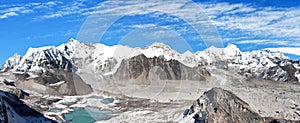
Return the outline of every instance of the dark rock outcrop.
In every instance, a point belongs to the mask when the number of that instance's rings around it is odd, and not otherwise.
[[[192,117],[195,122],[205,123],[209,122],[236,123],[274,123],[272,122],[279,123],[289,123],[300,122],[300,121],[293,121],[282,119],[277,119],[269,117],[262,117],[257,113],[251,110],[251,107],[244,101],[231,92],[220,88],[212,88],[211,90],[204,92],[204,93],[200,98],[196,100],[192,106],[184,112],[185,117],[190,116],[188,117]]]
[[[56,123],[56,121],[54,121],[43,116],[44,115],[40,113],[33,109],[28,106],[15,95],[11,93],[0,90],[0,122],[3,123],[32,123]]]
[[[167,60],[163,57],[159,57],[147,58],[145,55],[141,54],[142,55],[135,56],[129,59],[123,60],[121,64],[114,75],[113,76],[114,79],[119,80],[141,79],[144,80],[154,79],[167,80],[188,80],[203,81],[207,79],[205,78],[211,74],[204,68],[200,67],[194,67],[192,68],[188,67],[176,60]],[[151,74],[155,74],[155,77],[151,76]]]

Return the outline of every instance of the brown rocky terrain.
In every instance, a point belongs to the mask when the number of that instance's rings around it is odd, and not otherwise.
[[[189,115],[195,120],[193,121],[202,123],[211,122],[234,123],[293,123],[300,122],[300,121],[296,121],[281,119],[277,119],[270,117],[263,117],[259,115],[259,114],[252,110],[248,103],[244,101],[231,92],[220,88],[213,88],[210,90],[205,92],[201,95],[199,99],[197,99],[189,109],[185,110],[184,114],[185,116]]]
[[[169,80],[186,80],[201,81],[205,81],[207,76],[211,75],[210,74],[205,68],[198,66],[200,67],[193,67],[193,68],[186,66],[178,61],[176,60],[167,60],[163,57],[159,57],[147,58],[145,55],[141,54],[142,55],[135,56],[129,59],[126,59],[122,61],[120,66],[117,70],[117,72],[113,75],[111,77],[116,80],[122,80],[139,79],[143,81],[150,80],[150,79]],[[152,77],[151,74],[155,74]]]

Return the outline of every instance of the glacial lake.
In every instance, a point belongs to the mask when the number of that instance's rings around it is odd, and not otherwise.
[[[70,114],[64,114],[65,119],[67,123],[92,123],[96,121],[98,121],[107,120],[111,118],[111,117],[107,115],[112,114],[112,111],[108,110],[101,110],[97,108],[89,107],[85,107],[87,108],[74,108],[74,112],[68,113]]]

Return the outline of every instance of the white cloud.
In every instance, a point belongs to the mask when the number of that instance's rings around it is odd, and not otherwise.
[[[1,19],[10,17],[15,16],[17,16],[21,14],[33,13],[34,12],[30,9],[23,6],[13,5],[11,6],[5,6],[7,7],[2,10],[0,10],[0,14],[3,14],[0,18]]]
[[[245,44],[258,43],[265,43],[269,41],[266,40],[245,40],[237,42],[237,44]]]
[[[140,24],[132,26],[134,28],[144,28],[155,27],[157,25],[153,24]]]
[[[91,6],[87,7],[88,6],[83,3],[85,1],[81,1],[79,0],[77,1],[67,2],[63,4],[62,2],[56,1],[55,3],[51,3],[50,5],[52,6],[47,6],[48,9],[53,9],[53,6],[56,6],[55,11],[51,10],[53,11],[46,12],[46,14],[41,18],[47,19],[60,17],[69,16],[84,16],[89,15],[92,11],[96,9],[95,4],[95,6]],[[44,5],[44,6],[49,4],[50,3],[48,3]],[[62,5],[58,6],[60,4],[62,4]]]
[[[114,15],[130,15],[154,13],[165,13],[176,16],[182,19],[181,17],[188,18],[189,22],[193,22],[193,24],[202,24],[203,27],[207,23],[211,23],[216,26],[219,31],[227,31],[232,33],[227,33],[223,36],[226,40],[232,38],[233,40],[228,42],[236,42],[240,44],[249,44],[258,43],[262,45],[282,45],[289,46],[297,43],[290,43],[300,40],[300,8],[286,8],[264,7],[258,7],[254,5],[244,4],[215,3],[203,3],[199,2],[198,4],[201,8],[194,7],[186,8],[185,5],[189,4],[188,1],[154,1],[149,2],[137,1],[128,1],[124,2],[116,1],[108,1],[103,3],[98,7],[102,9],[93,12],[93,13],[116,16]],[[210,21],[205,19],[205,13],[212,20]],[[180,32],[185,32],[187,31],[182,29]],[[205,37],[208,37],[212,40],[210,35]],[[245,37],[242,39],[238,38],[240,37]],[[258,40],[251,40],[255,38]],[[198,14],[199,12],[204,14]],[[238,34],[231,34],[236,33]]]
[[[207,28],[211,23],[224,33],[222,36],[224,41],[233,43],[235,42],[239,44],[252,44],[256,43],[261,44],[290,46],[294,45],[299,47],[300,35],[300,7],[285,8],[265,7],[258,7],[254,5],[244,4],[216,3],[204,3],[198,2],[196,6],[188,6],[192,4],[189,0],[177,1],[170,0],[164,1],[154,0],[150,2],[145,0],[131,1],[123,1],[109,0],[97,5],[89,6],[82,0],[78,0],[76,1],[55,1],[36,3],[29,3],[25,5],[1,5],[1,7],[5,7],[0,11],[0,19],[6,18],[23,14],[38,13],[39,18],[48,19],[69,16],[80,17],[93,14],[112,15],[110,16],[119,15],[124,15],[151,14],[150,16],[159,18],[159,14],[166,13],[166,14],[175,16],[179,18],[161,18],[174,23],[178,22],[178,19],[182,19],[188,23],[193,24],[199,24]],[[134,27],[141,28],[146,28],[156,26],[156,24],[139,24]],[[187,33],[190,31],[185,28],[181,28],[176,31],[183,33]],[[215,30],[209,27],[209,31],[203,29],[201,33],[209,33]],[[210,34],[207,39],[213,40]],[[181,26],[179,25],[169,25],[172,26]]]
[[[237,41],[236,44],[245,44],[254,45],[252,44],[259,45],[268,45],[283,46],[300,46],[300,43],[288,41],[277,40],[273,39],[275,40],[265,40],[261,39],[263,40],[245,40]]]
[[[45,3],[47,5],[57,5],[56,2],[52,1]]]
[[[20,11],[20,13],[24,14],[33,13],[35,12],[32,10],[22,10],[24,11]]]
[[[18,14],[14,12],[10,12],[6,13],[0,16],[0,20],[1,19],[7,18],[13,16],[17,16]]]
[[[300,39],[300,8],[286,8],[264,7],[251,7],[250,5],[230,4],[226,3],[208,4],[202,4],[200,3],[207,15],[213,20],[212,22],[220,29],[224,31],[230,31],[239,33],[241,35],[245,34],[250,37],[248,39],[254,38],[258,38],[262,40],[256,40],[261,43],[265,40],[275,39],[280,40],[284,40],[285,45],[289,45],[289,41],[299,41]],[[248,41],[242,41],[239,43],[251,43]],[[272,44],[283,44],[283,41]]]
[[[98,7],[97,10],[92,13],[95,16],[95,18],[112,18],[117,17],[115,18],[126,16],[145,15],[149,15],[153,17],[157,16],[158,19],[164,19],[159,22],[178,22],[178,18],[182,19],[182,21],[188,24],[202,37],[202,40],[207,41],[209,45],[219,42],[220,46],[222,45],[221,40],[217,32],[216,28],[214,28],[209,19],[199,5],[189,0],[173,1],[169,0],[165,1],[160,1],[156,0],[150,1],[143,0],[135,1],[116,1],[112,0],[101,3]],[[167,17],[162,18],[161,15],[163,14],[176,17],[176,19]],[[176,27],[183,26],[181,25],[171,24],[168,26]],[[100,20],[101,19],[94,19],[94,18],[90,20],[97,21],[105,21],[104,19]],[[98,22],[90,22],[90,25],[95,25],[95,23],[102,24]],[[183,32],[189,32],[183,29],[178,31]],[[98,36],[88,36],[91,37],[100,37]],[[91,31],[86,30],[86,33]],[[154,21],[152,23],[159,23]],[[102,16],[100,17],[96,17],[97,16]],[[166,26],[168,25],[163,25]],[[93,29],[88,29],[91,30]]]
[[[300,57],[300,47],[297,48],[293,47],[280,47],[278,48],[265,48],[268,50],[273,51],[277,51],[290,54],[299,55]]]
[[[87,7],[83,2],[85,1],[79,0],[76,1],[69,1],[65,2],[59,1],[39,2],[35,2],[23,4],[8,4],[4,6],[0,6],[4,8],[2,9],[1,7],[0,12],[0,14],[4,14],[6,13],[13,12],[17,14],[18,15],[34,13],[36,17],[33,18],[41,18],[46,19],[62,17],[70,15],[80,16],[84,16],[88,15],[86,13],[94,10],[96,5],[95,6]],[[4,15],[2,18],[5,17]]]
[[[62,17],[63,15],[59,13],[57,13],[48,15],[41,16],[46,19],[51,18],[53,18]]]

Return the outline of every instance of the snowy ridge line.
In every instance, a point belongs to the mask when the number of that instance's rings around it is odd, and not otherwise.
[[[103,44],[86,44],[71,38],[68,42],[57,47],[51,46],[36,48],[29,48],[27,52],[23,57],[19,55],[15,55],[8,59],[1,68],[1,72],[11,71],[17,73],[31,73],[32,76],[42,73],[50,69],[57,69],[69,71],[74,71],[73,68],[88,69],[103,75],[109,75],[115,73],[123,59],[127,59],[142,54],[149,58],[156,57],[163,57],[168,60],[174,59],[190,67],[194,67],[200,65],[221,65],[225,68],[233,68],[239,70],[239,73],[243,74],[248,73],[252,76],[265,76],[263,75],[257,75],[268,71],[265,70],[272,68],[285,66],[291,64],[298,70],[300,64],[291,60],[281,52],[275,52],[268,50],[259,50],[248,52],[242,52],[235,44],[228,44],[228,46],[224,48],[211,47],[204,50],[193,53],[187,51],[182,54],[177,52],[167,45],[158,42],[154,43],[150,46],[143,48],[133,48],[121,45],[107,46]],[[286,74],[283,69],[276,71]],[[278,77],[282,75],[274,75]],[[288,79],[283,79],[281,80],[285,81]],[[293,74],[298,76],[298,74],[294,73]]]

